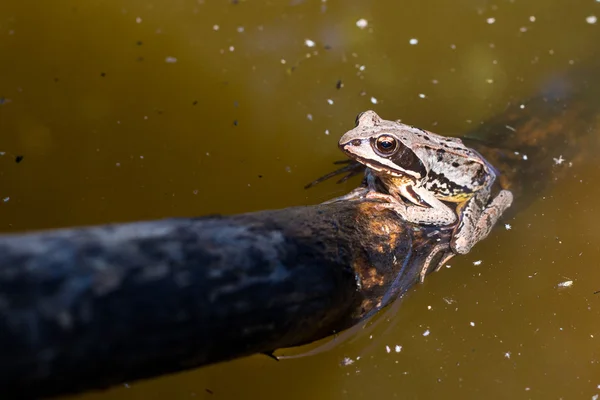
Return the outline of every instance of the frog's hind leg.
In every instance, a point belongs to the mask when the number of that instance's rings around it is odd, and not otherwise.
[[[470,199],[464,209],[459,226],[457,227],[450,244],[453,251],[459,254],[467,254],[475,244],[487,237],[492,229],[506,209],[512,204],[513,197],[512,192],[505,190],[501,190],[495,198],[487,204],[482,204],[487,197],[484,192],[481,196],[476,196]]]
[[[419,274],[419,280],[422,284],[433,262],[440,252],[444,252],[442,255],[440,260],[437,264],[433,272],[436,272],[444,266],[455,254],[450,248],[450,245],[446,243],[442,243],[435,246],[424,261],[423,265]]]

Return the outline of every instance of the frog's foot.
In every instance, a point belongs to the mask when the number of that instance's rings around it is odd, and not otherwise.
[[[444,243],[435,246],[425,260],[423,265],[419,274],[419,282],[423,283],[431,265],[440,252],[444,252],[443,253],[433,272],[436,272],[444,266],[455,254],[450,248],[450,244]]]
[[[368,194],[370,190],[366,187],[358,187],[347,194],[321,203],[322,204],[329,204],[342,201],[350,201],[364,199]]]
[[[511,191],[503,190],[480,212],[469,213],[468,211],[463,213],[462,222],[452,239],[450,244],[452,249],[455,253],[462,254],[468,253],[475,244],[486,238],[504,211],[512,204],[513,196]]]

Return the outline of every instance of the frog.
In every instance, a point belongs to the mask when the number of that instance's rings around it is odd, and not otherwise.
[[[512,205],[513,195],[510,190],[502,189],[493,195],[492,188],[498,174],[494,167],[478,152],[466,146],[460,138],[444,136],[395,121],[382,119],[375,111],[369,110],[359,114],[356,119],[355,127],[344,134],[339,141],[338,146],[349,158],[367,166],[362,186],[345,195],[334,199],[329,202],[362,199],[376,199],[381,201],[380,208],[392,210],[404,220],[417,225],[436,226],[452,230],[450,241],[434,247],[426,259],[419,275],[419,279],[422,283],[435,258],[442,252],[441,257],[435,269],[436,272],[456,254],[467,254],[475,244],[486,238],[501,216]]]

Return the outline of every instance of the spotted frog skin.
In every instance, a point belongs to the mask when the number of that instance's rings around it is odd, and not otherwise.
[[[502,190],[492,199],[491,188],[496,178],[496,171],[479,153],[465,146],[459,138],[446,137],[397,122],[382,119],[373,111],[367,111],[357,116],[356,127],[343,135],[339,142],[340,149],[353,159],[367,166],[363,185],[346,195],[332,201],[372,198],[384,200],[381,206],[394,211],[406,221],[420,225],[445,226],[454,227],[450,245],[438,245],[427,259],[420,275],[422,282],[431,264],[440,251],[444,251],[436,269],[441,268],[454,254],[467,254],[475,244],[486,238],[504,211],[511,205],[513,198],[511,191]],[[387,194],[378,189],[378,184],[382,185]]]

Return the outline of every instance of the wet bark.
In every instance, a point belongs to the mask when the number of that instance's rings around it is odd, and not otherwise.
[[[176,219],[5,236],[0,236],[0,392],[3,398],[34,398],[77,392],[170,373],[261,352],[308,343],[350,327],[414,285],[425,259],[435,245],[448,242],[450,231],[406,224],[391,212],[378,210],[376,202],[365,201],[291,208],[225,217]],[[500,185],[513,191],[516,199],[511,214],[522,209],[568,172],[567,166],[554,161],[560,154],[571,163],[583,160],[596,146],[600,107],[585,74],[552,77],[539,96],[511,105],[506,111],[467,136],[478,139],[467,143],[477,149],[500,170]]]

